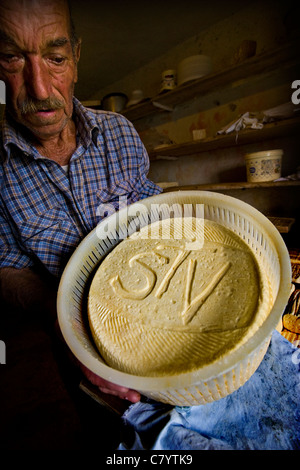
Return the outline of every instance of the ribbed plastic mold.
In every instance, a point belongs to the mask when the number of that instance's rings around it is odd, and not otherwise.
[[[217,193],[205,191],[177,191],[152,197],[134,204],[115,213],[100,223],[80,244],[68,262],[60,282],[57,305],[59,322],[62,333],[73,354],[87,367],[96,374],[110,381],[139,391],[144,395],[159,401],[180,406],[190,406],[208,403],[222,398],[238,389],[248,380],[258,367],[266,352],[273,330],[277,327],[289,297],[291,284],[291,266],[288,252],[281,236],[273,224],[261,213],[251,206],[237,199]],[[89,287],[93,274],[106,254],[114,248],[122,239],[142,226],[161,218],[170,216],[169,208],[174,216],[179,215],[183,209],[193,216],[199,214],[203,217],[219,223],[230,229],[241,237],[253,251],[259,263],[263,264],[265,274],[268,279],[272,303],[269,313],[263,323],[245,343],[240,347],[214,363],[188,373],[165,377],[145,377],[130,375],[108,367],[101,358],[92,340],[88,326],[86,307],[86,300]]]

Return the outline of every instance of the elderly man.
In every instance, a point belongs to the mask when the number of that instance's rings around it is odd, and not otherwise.
[[[159,192],[158,188],[146,178],[148,163],[146,152],[133,127],[121,116],[111,113],[87,111],[73,96],[81,43],[76,39],[66,2],[57,0],[0,0],[0,79],[5,81],[7,89],[7,107],[0,146],[1,195],[0,216],[0,268],[1,293],[6,302],[30,311],[45,309],[55,317],[55,300],[57,283],[67,260],[82,238],[97,224],[102,205],[108,203],[118,209],[118,196],[124,196],[132,202]],[[110,384],[83,368],[89,379],[103,391],[114,394],[133,402],[123,417],[127,424],[125,438],[120,445],[121,449],[185,450],[190,449],[299,449],[299,356],[288,342],[275,330],[265,358],[257,370],[245,385],[232,394],[218,401],[195,407],[174,407],[141,399],[137,392]],[[191,463],[191,455],[185,454],[185,463]]]
[[[2,127],[0,147],[1,164],[0,249],[0,265],[1,295],[10,304],[20,306],[26,310],[43,309],[55,316],[56,289],[59,278],[69,257],[79,243],[98,223],[101,205],[109,203],[118,209],[118,198],[125,195],[129,203],[159,193],[159,188],[146,178],[149,166],[147,154],[133,126],[120,115],[100,111],[95,113],[83,107],[74,96],[74,86],[77,80],[77,65],[80,54],[80,42],[77,38],[71,20],[67,2],[60,0],[0,0],[0,79],[6,83],[7,100],[6,113]],[[134,402],[139,401],[139,393],[106,382],[83,368],[86,376],[104,392],[115,394]]]

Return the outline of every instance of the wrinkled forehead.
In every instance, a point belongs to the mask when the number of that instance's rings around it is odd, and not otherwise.
[[[0,23],[2,18],[11,17],[22,17],[26,18],[30,21],[34,17],[38,15],[43,16],[57,13],[68,17],[69,13],[69,8],[67,0],[1,0],[0,3]]]
[[[33,35],[39,35],[40,32],[46,31],[55,33],[59,28],[60,32],[64,32],[66,36],[70,37],[70,18],[67,0],[0,0],[0,40],[8,37],[12,37],[14,41],[20,42],[29,32]]]

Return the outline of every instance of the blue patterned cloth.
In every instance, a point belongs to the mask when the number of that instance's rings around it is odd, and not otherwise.
[[[40,155],[24,129],[7,119],[4,120],[0,136],[0,267],[10,266],[20,268],[40,263],[52,274],[56,276],[60,275],[68,259],[83,237],[89,233],[103,217],[119,209],[121,203],[122,207],[160,192],[160,188],[146,178],[149,168],[149,159],[145,149],[133,125],[122,116],[116,113],[90,110],[82,106],[78,100],[74,97],[74,119],[77,131],[77,148],[71,158],[68,173],[56,162]]]
[[[123,417],[125,430],[123,440],[118,450],[300,450],[300,350],[274,330],[268,350],[258,369],[248,381],[239,389],[230,395],[218,401],[209,404],[190,407],[173,407],[149,400],[142,401],[129,407]]]

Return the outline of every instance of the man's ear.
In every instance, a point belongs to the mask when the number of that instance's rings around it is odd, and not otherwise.
[[[82,41],[81,38],[79,38],[77,44],[75,48],[75,58],[77,64],[80,58],[81,46]]]
[[[79,61],[80,57],[81,47],[81,39],[79,39],[77,45],[75,46],[74,57],[75,65],[76,69],[75,72],[75,76],[74,83],[77,83],[78,79],[78,69],[77,65]]]

